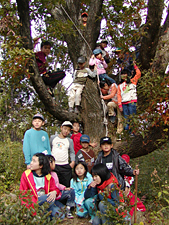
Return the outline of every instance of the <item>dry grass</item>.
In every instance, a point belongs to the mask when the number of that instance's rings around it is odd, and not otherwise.
[[[81,218],[80,218],[75,215],[73,219],[68,219],[66,218],[65,220],[60,223],[61,224],[62,223],[64,225],[91,225],[91,223],[89,223],[89,220],[91,219]]]

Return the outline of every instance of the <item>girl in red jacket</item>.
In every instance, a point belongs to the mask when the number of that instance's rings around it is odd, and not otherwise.
[[[59,215],[62,219],[65,216],[59,212],[59,207],[55,206],[54,204],[56,197],[62,196],[61,195],[60,190],[56,187],[54,179],[52,177],[49,172],[50,172],[50,167],[48,158],[42,153],[36,153],[32,158],[32,160],[30,164],[30,169],[26,170],[22,175],[21,178],[20,189],[24,195],[25,194],[26,194],[28,190],[32,190],[31,191],[30,195],[32,196],[32,203],[31,205],[29,204],[27,198],[29,197],[22,197],[22,203],[26,205],[28,207],[33,207],[34,209],[34,203],[39,203],[37,204],[41,205],[45,202],[49,202],[49,206],[48,211],[51,211],[51,217],[56,216],[55,214]],[[37,212],[32,213],[35,215],[36,213]]]

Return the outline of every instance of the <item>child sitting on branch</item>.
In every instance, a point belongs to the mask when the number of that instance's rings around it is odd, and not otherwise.
[[[51,43],[47,41],[41,43],[41,51],[35,53],[36,60],[38,67],[40,75],[41,75],[44,82],[47,86],[47,89],[49,93],[53,98],[54,96],[54,89],[57,83],[65,77],[65,72],[61,70],[55,71],[53,72],[47,71],[46,55],[47,57],[50,53],[51,47]],[[37,41],[38,40],[35,40],[35,45]]]

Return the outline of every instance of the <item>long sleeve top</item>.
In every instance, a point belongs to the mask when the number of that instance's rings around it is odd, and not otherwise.
[[[105,68],[106,69],[107,68],[107,64],[104,59],[104,61],[102,61],[96,58],[92,59],[94,58],[90,58],[89,63],[90,66],[96,65],[97,69],[97,71],[98,75],[103,74],[107,73],[106,72]]]
[[[134,67],[136,71],[136,75],[130,80],[132,82],[129,84],[128,85],[125,81],[121,84],[119,84],[118,89],[117,95],[119,108],[123,107],[122,106],[122,104],[128,104],[133,102],[137,102],[137,96],[136,87],[138,80],[141,76],[141,73],[138,67],[136,66],[134,66]]]
[[[49,141],[49,137],[46,131],[42,130],[38,131],[32,128],[25,132],[23,144],[23,151],[25,159],[25,163],[28,165],[29,165],[31,161],[34,154],[37,153],[51,154],[51,150]]]

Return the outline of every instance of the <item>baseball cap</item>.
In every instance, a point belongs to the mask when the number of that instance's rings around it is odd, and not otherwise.
[[[72,128],[73,128],[73,126],[71,122],[69,121],[64,121],[61,126],[68,126]]]
[[[81,17],[86,16],[88,17],[88,13],[87,12],[83,12],[81,15]]]
[[[42,115],[39,113],[38,113],[34,115],[33,118],[34,119],[38,118],[44,121],[44,119],[43,115]]]
[[[88,135],[84,134],[80,137],[80,142],[85,142],[89,143],[90,141],[90,137]]]
[[[85,63],[86,61],[85,57],[83,56],[82,56],[78,58],[77,62],[80,63]]]
[[[95,49],[93,52],[94,55],[97,55],[101,53],[102,55],[102,53],[101,49]]]
[[[106,142],[106,143],[111,144],[112,144],[112,141],[110,137],[104,137],[100,139],[100,145],[101,145]]]
[[[130,158],[129,155],[125,154],[124,153],[121,157],[127,162],[125,163],[129,163],[130,162]]]

